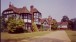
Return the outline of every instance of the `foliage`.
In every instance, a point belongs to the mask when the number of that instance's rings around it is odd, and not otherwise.
[[[43,25],[41,23],[40,30],[41,31],[43,31]]]
[[[38,31],[39,31],[36,24],[34,23],[32,23],[32,27],[33,31],[37,32]]]
[[[51,28],[54,30],[56,30],[58,26],[57,23],[57,22],[54,18],[52,22],[54,24],[51,24]]]
[[[69,20],[68,16],[63,16],[62,20],[60,21],[63,22],[68,22]]]
[[[74,18],[68,21],[68,28],[72,30],[76,30],[76,18]]]
[[[22,27],[23,29],[24,25],[24,21],[21,19],[17,19],[19,20],[16,20],[17,27]]]
[[[23,32],[21,31],[23,28],[24,24],[23,20],[19,19],[17,19],[17,20],[12,17],[9,17],[7,23],[8,32],[12,32],[13,33],[18,31],[18,33],[20,28],[21,30],[19,31]]]
[[[0,23],[1,29],[0,27],[1,32],[7,31],[6,28],[7,30],[6,25],[7,25],[5,21],[4,22],[4,17],[2,16],[0,16]]]
[[[74,18],[69,21],[72,21],[72,30],[76,30],[76,18]]]

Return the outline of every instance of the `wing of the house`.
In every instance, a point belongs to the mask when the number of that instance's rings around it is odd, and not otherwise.
[[[58,29],[68,29],[68,22],[58,22]]]

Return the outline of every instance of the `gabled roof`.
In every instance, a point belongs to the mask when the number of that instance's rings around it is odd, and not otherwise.
[[[29,6],[33,8],[30,9],[30,13],[33,14],[33,12],[39,12],[40,13],[36,8],[35,9],[33,5]]]
[[[21,8],[17,8],[12,5],[9,5],[9,8],[5,10],[4,11],[4,12],[7,11],[13,10],[13,12],[18,13],[30,13],[27,9],[26,7]]]
[[[34,7],[33,12],[40,12],[35,8]]]
[[[46,20],[46,18],[44,18],[42,19],[41,20],[42,25]]]
[[[41,20],[42,25],[44,22],[47,22],[48,26],[50,22],[49,22],[47,18],[44,18],[42,19]]]
[[[58,25],[68,25],[68,22],[58,22]]]
[[[68,22],[62,22],[61,25],[68,25]]]

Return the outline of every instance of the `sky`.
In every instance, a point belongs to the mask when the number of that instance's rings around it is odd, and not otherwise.
[[[2,11],[8,8],[11,1],[11,5],[12,3],[15,7],[22,8],[24,6],[26,6],[29,11],[30,9],[31,4],[32,5],[36,8],[38,9],[38,12],[39,10],[42,14],[42,18],[47,18],[49,16],[53,17],[52,18],[57,20],[58,22],[61,21],[62,17],[65,15],[69,17],[71,19],[72,18],[76,18],[76,0],[1,0],[1,14],[2,12]]]

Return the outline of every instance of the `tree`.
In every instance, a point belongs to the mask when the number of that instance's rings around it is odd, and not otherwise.
[[[20,33],[24,32],[23,26],[24,28],[24,23],[22,19],[14,19],[13,17],[9,17],[7,23],[7,28],[9,33]]]
[[[56,30],[58,26],[57,23],[58,22],[54,19],[53,18],[51,26],[52,30]]]
[[[76,30],[76,18],[74,18],[69,21],[72,21],[72,25],[71,23],[72,27],[71,29],[73,30]]]
[[[32,23],[32,27],[33,31],[38,32],[39,31],[36,24],[34,23]]]
[[[68,28],[71,29],[73,28],[73,23],[70,19],[68,22]]]
[[[60,21],[63,22],[68,22],[69,20],[68,16],[63,16],[62,20]]]
[[[1,29],[0,27],[1,32],[4,32],[5,29],[7,29],[6,26],[6,22],[4,21],[4,17],[2,16],[0,16],[0,23]]]

